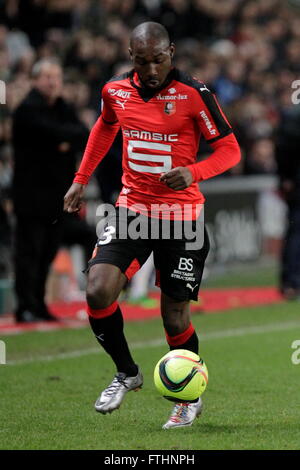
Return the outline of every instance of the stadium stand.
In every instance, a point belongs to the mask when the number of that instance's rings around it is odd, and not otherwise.
[[[291,106],[292,85],[299,78],[300,66],[300,12],[295,1],[267,0],[217,0],[213,2],[208,0],[66,0],[0,0],[0,78],[6,87],[6,105],[0,105],[0,200],[2,211],[13,227],[13,213],[10,201],[10,187],[12,176],[11,115],[30,88],[30,72],[33,64],[41,58],[57,57],[62,61],[65,76],[64,97],[75,105],[83,122],[90,130],[99,112],[101,86],[123,65],[128,66],[128,42],[130,31],[139,23],[146,20],[159,21],[167,27],[177,47],[176,65],[199,78],[216,93],[234,128],[242,149],[243,158],[240,164],[228,172],[229,177],[244,175],[276,175],[275,141],[281,114]],[[7,224],[7,231],[2,230],[0,244],[9,244],[10,229]],[[204,146],[199,149],[199,159],[204,157],[210,150]],[[2,277],[8,276],[7,267],[2,269]]]

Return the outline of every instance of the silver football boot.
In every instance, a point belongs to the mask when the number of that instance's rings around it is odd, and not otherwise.
[[[143,384],[143,376],[138,367],[138,374],[133,377],[128,376],[124,373],[118,372],[109,386],[102,392],[100,396],[97,400],[95,404],[95,410],[103,414],[110,413],[115,410],[119,408],[124,398],[126,393],[132,390],[137,391],[141,389]]]
[[[177,403],[174,407],[170,417],[168,421],[164,424],[162,428],[165,429],[184,427],[191,426],[196,418],[200,415],[203,409],[203,403],[201,397],[200,397],[197,402],[193,403]]]

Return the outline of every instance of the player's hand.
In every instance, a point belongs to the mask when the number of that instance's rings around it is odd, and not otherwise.
[[[177,167],[161,175],[160,180],[161,182],[165,182],[167,186],[174,190],[181,190],[185,189],[191,185],[193,181],[193,177],[191,172],[188,168],[184,167]]]
[[[77,212],[80,210],[82,203],[84,192],[85,185],[84,185],[77,183],[73,183],[72,185],[66,194],[64,198],[64,211],[71,213],[73,212]]]

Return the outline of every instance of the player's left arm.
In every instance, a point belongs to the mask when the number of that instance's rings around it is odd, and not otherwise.
[[[195,108],[195,115],[199,130],[213,150],[213,152],[206,160],[192,164],[186,167],[192,172],[193,181],[197,182],[205,180],[221,174],[236,165],[241,160],[241,154],[239,145],[234,135],[233,130],[219,104],[215,96],[204,86],[199,86],[194,104]]]
[[[199,131],[214,150],[207,160],[199,162],[183,167],[178,167],[173,169],[161,176],[160,180],[165,182],[171,188],[175,190],[181,190],[186,188],[194,182],[202,181],[220,174],[226,171],[237,164],[240,160],[241,156],[239,145],[234,135],[230,125],[213,94],[205,87],[201,87],[199,83],[199,89],[195,91],[195,98],[193,101],[193,116],[197,123]]]

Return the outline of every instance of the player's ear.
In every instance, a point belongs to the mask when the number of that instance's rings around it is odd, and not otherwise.
[[[175,47],[174,43],[171,43],[169,48],[170,52],[171,59],[173,59],[175,52]]]
[[[128,48],[130,59],[133,60],[133,55],[132,50],[130,47]]]

